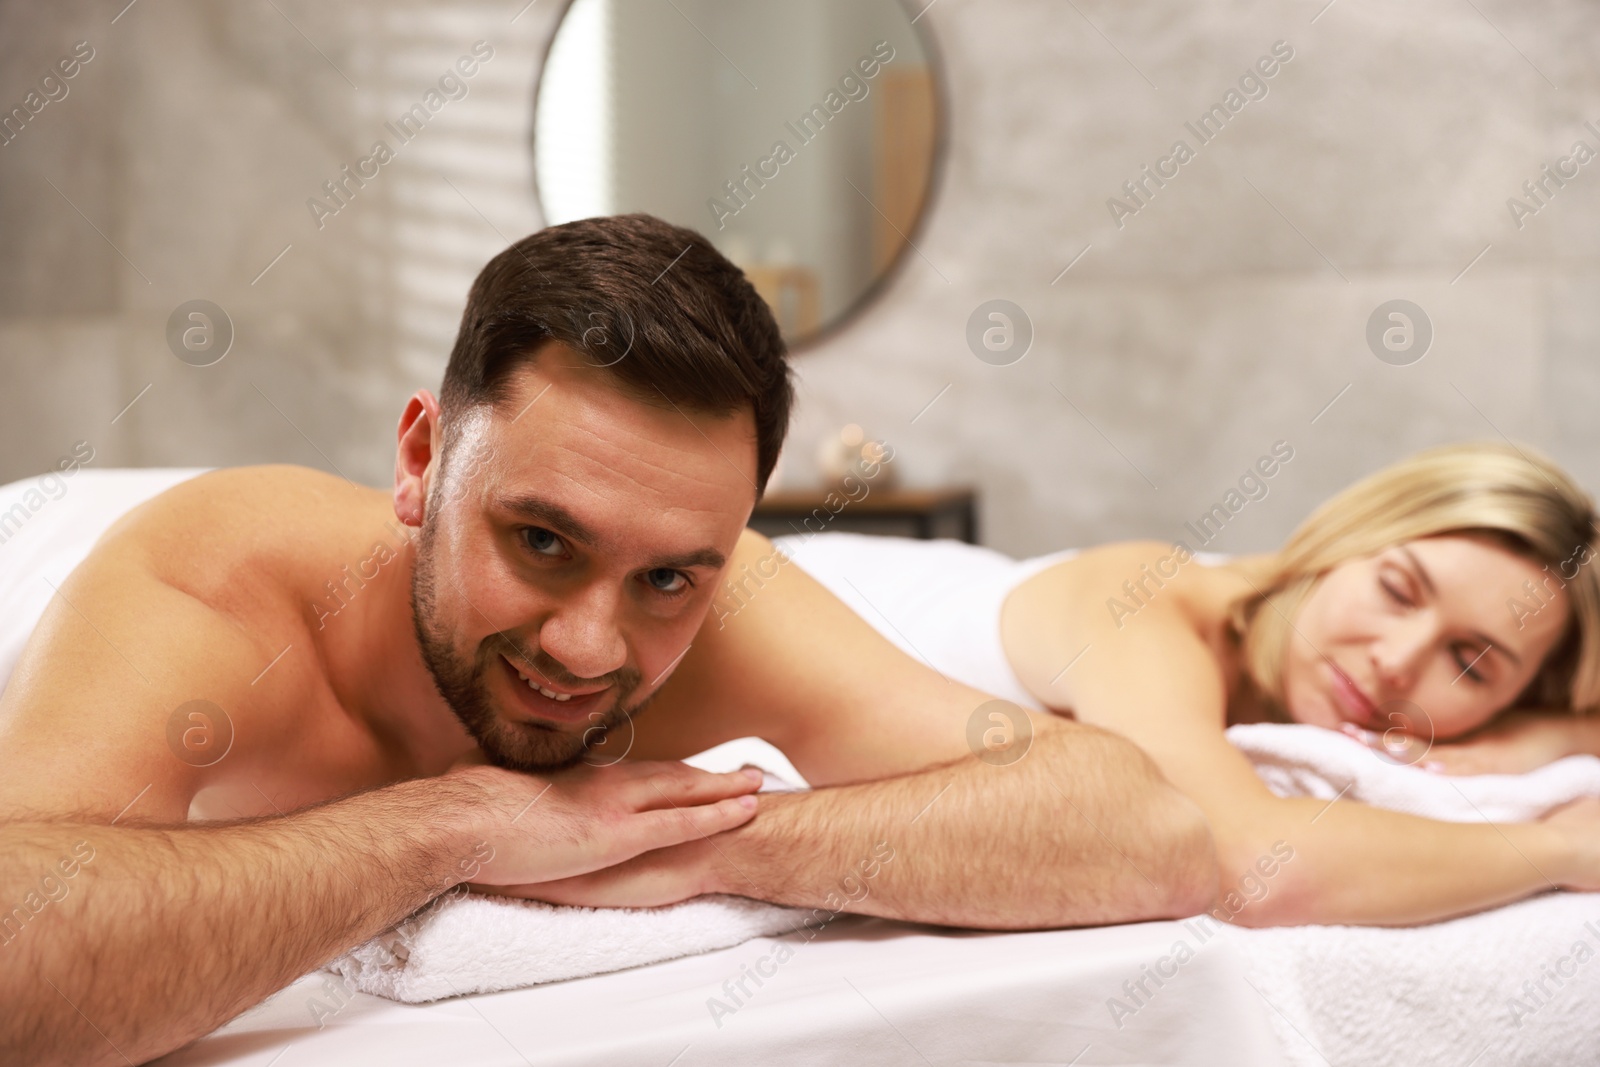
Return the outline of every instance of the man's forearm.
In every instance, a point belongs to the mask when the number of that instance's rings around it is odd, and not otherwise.
[[[1167,784],[1147,758],[1126,741],[1098,729],[1060,721],[1042,721],[1029,752],[1015,763],[998,767],[972,758],[898,778],[762,798],[761,811],[749,824],[715,838],[712,860],[714,890],[831,912],[845,911],[940,924],[998,929],[1023,929],[1127,921],[1192,914],[1209,904],[1217,879],[1209,829],[1196,808]]]
[[[439,816],[456,787],[443,779],[425,778],[277,818],[212,826],[141,828],[47,822],[0,824],[0,970],[0,1062],[74,1065],[139,1063],[186,1044],[355,944],[374,936],[466,876],[458,864],[472,853],[471,843]]]

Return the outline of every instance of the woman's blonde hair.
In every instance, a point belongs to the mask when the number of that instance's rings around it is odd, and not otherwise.
[[[1485,535],[1511,551],[1545,565],[1571,606],[1567,629],[1529,684],[1510,706],[1566,707],[1585,714],[1600,704],[1600,577],[1590,563],[1600,541],[1593,501],[1553,462],[1529,447],[1486,442],[1431,448],[1365,477],[1321,505],[1296,529],[1275,558],[1265,585],[1231,605],[1230,624],[1242,645],[1245,667],[1259,691],[1282,708],[1284,655],[1298,609],[1326,572],[1345,561],[1369,556],[1395,544],[1453,532]],[[1540,601],[1530,599],[1523,609],[1532,612]]]

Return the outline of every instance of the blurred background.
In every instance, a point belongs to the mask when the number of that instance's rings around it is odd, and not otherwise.
[[[1315,504],[1362,474],[1437,442],[1508,438],[1548,452],[1593,491],[1600,481],[1600,179],[1600,6],[1581,0],[1526,6],[1503,0],[1110,3],[1106,0],[836,0],[804,4],[723,0],[387,0],[111,0],[0,1],[0,482],[46,471],[87,441],[96,467],[300,463],[385,485],[401,406],[415,388],[437,388],[469,283],[490,256],[539,226],[596,213],[645,209],[704,232],[752,276],[791,338],[801,400],[774,490],[800,499],[836,469],[840,429],[892,445],[894,482],[929,499],[973,490],[981,541],[1020,556],[1122,537],[1178,538],[1281,441],[1293,452],[1206,548],[1243,552],[1274,547]]]

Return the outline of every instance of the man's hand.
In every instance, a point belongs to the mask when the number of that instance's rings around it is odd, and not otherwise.
[[[582,766],[540,777],[488,766],[466,767],[446,776],[477,791],[472,831],[493,848],[493,858],[472,876],[479,887],[499,887],[507,895],[535,896],[523,890],[589,875],[603,885],[618,878],[590,875],[646,854],[675,851],[670,847],[696,842],[746,823],[756,812],[754,793],[761,786],[761,772],[746,770],[714,775],[677,762],[639,762],[600,767]]]
[[[539,883],[498,886],[474,884],[473,888],[485,893],[537,900],[552,904],[591,907],[614,907],[635,908],[667,906],[712,891],[711,865],[716,856],[714,844],[708,836],[648,852],[614,866],[577,876]]]

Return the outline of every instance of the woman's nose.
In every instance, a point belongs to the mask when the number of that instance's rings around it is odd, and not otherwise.
[[[1429,618],[1419,615],[1397,622],[1373,644],[1371,652],[1374,668],[1386,691],[1391,694],[1408,692],[1413,686],[1435,636],[1435,627]]]

